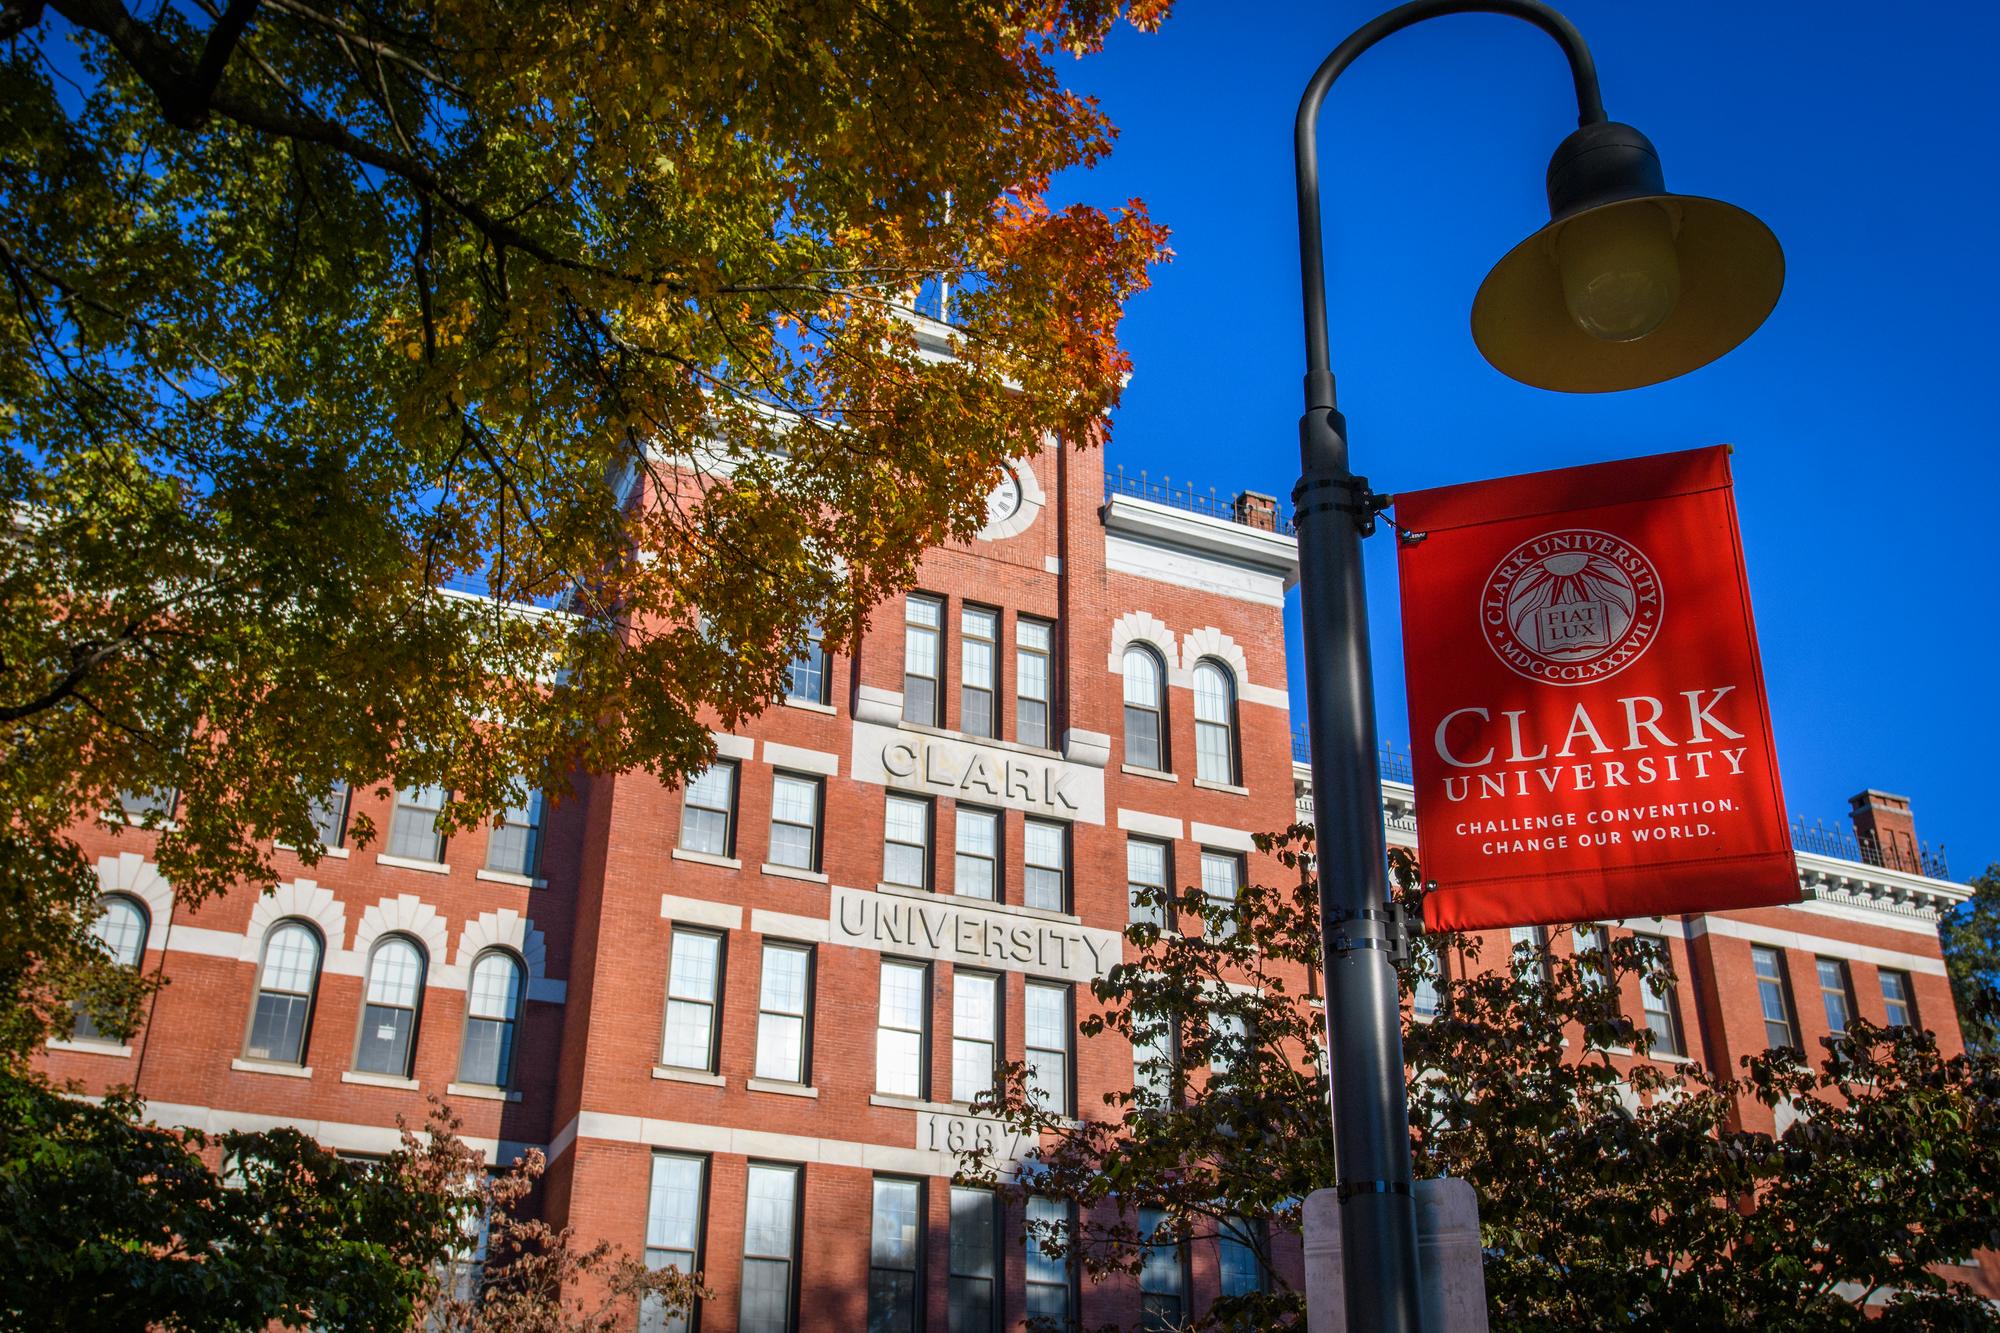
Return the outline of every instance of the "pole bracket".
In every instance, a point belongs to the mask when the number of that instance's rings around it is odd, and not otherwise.
[[[1411,918],[1401,903],[1393,902],[1382,908],[1369,907],[1336,916],[1329,924],[1328,941],[1331,953],[1343,954],[1359,950],[1383,950],[1392,966],[1402,968],[1410,962],[1410,936],[1422,933],[1421,920]],[[1350,932],[1349,923],[1356,923],[1357,928]]]
[[[1412,1187],[1410,1181],[1392,1180],[1342,1180],[1336,1186],[1337,1198],[1343,1203],[1356,1195],[1395,1194],[1412,1197]]]
[[[1348,515],[1361,536],[1373,536],[1379,516],[1393,504],[1394,496],[1374,493],[1367,478],[1346,473],[1322,474],[1303,476],[1294,487],[1295,522],[1320,513],[1342,513]]]

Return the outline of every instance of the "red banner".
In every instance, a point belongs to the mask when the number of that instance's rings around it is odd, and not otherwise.
[[[1420,853],[1424,877],[1438,886],[1424,902],[1427,926],[1462,929],[1673,914],[1794,902],[1800,895],[1785,816],[1724,446],[1396,495],[1396,521],[1425,537],[1401,545],[1399,564]]]

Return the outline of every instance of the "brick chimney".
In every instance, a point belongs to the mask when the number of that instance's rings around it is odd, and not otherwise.
[[[1887,868],[1923,874],[1923,863],[1914,829],[1914,822],[1908,798],[1870,789],[1850,798],[1850,814],[1856,837],[1865,852],[1872,847],[1880,852],[1880,864]]]
[[[1251,491],[1243,491],[1236,496],[1233,503],[1235,521],[1241,524],[1266,531],[1276,531],[1276,500],[1273,496]]]

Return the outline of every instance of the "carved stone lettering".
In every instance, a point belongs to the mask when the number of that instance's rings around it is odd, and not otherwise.
[[[1122,957],[1122,937],[1119,933],[1061,920],[1031,918],[943,895],[932,901],[918,901],[902,895],[834,887],[828,917],[830,942],[880,951],[885,949],[960,964],[992,967],[1081,983],[1105,975]]]

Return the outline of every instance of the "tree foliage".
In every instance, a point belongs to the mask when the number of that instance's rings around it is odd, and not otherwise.
[[[1959,1019],[1967,1044],[2000,1055],[2000,865],[1995,865],[1971,881],[1972,897],[1941,922],[1940,935]]]
[[[293,1129],[214,1135],[140,1124],[137,1103],[115,1097],[98,1106],[33,1080],[11,1077],[0,1085],[0,1209],[9,1243],[0,1249],[0,1326],[24,1328],[256,1331],[272,1325],[389,1333],[420,1326],[453,1333],[593,1333],[629,1321],[636,1299],[654,1299],[664,1311],[685,1311],[701,1290],[694,1275],[651,1271],[605,1244],[580,1250],[570,1234],[529,1218],[524,1205],[543,1168],[539,1152],[495,1173],[458,1137],[459,1122],[436,1103],[422,1134],[404,1130],[400,1150],[380,1160],[345,1159]],[[576,1277],[600,1281],[608,1296],[591,1305],[561,1286]],[[472,1278],[482,1271],[490,1277],[483,1300]]]
[[[1649,1060],[1654,1035],[1619,1012],[1614,998],[1625,978],[1667,982],[1657,958],[1628,935],[1582,954],[1520,946],[1506,959],[1481,960],[1474,936],[1421,935],[1402,977],[1408,996],[1421,978],[1436,986],[1435,1016],[1405,1025],[1412,1153],[1418,1177],[1457,1175],[1479,1192],[1489,1308],[1495,1329],[1681,1329],[2000,1328],[1992,1308],[1934,1270],[2000,1243],[2000,1064],[1983,1055],[1944,1057],[1930,1033],[1857,1024],[1808,1062],[1803,1052],[1775,1049],[1730,1072]],[[1163,1211],[1162,1238],[1211,1241],[1231,1217],[1264,1221],[1272,1234],[1299,1231],[1303,1196],[1335,1179],[1320,1005],[1296,984],[1320,963],[1316,887],[1303,869],[1304,828],[1266,842],[1301,879],[1288,887],[1248,886],[1232,910],[1192,889],[1148,894],[1141,902],[1183,930],[1135,923],[1126,934],[1134,956],[1093,985],[1101,1009],[1083,1021],[1084,1037],[1170,1034],[1177,1058],[1137,1060],[1134,1081],[1073,1121],[1042,1110],[1016,1066],[989,1109],[1045,1144],[1017,1179],[989,1155],[963,1159],[963,1179],[1078,1204],[1076,1233],[1043,1237],[1091,1275],[1137,1271],[1144,1257],[1139,1210]],[[1200,1314],[1200,1328],[1303,1327],[1304,1299],[1271,1264],[1265,1232],[1232,1229],[1256,1246],[1268,1289],[1223,1300]],[[1746,1099],[1789,1106],[1793,1121],[1777,1136],[1741,1130],[1733,1109]],[[1402,861],[1403,895],[1416,908],[1416,867]]]
[[[761,709],[816,622],[837,642],[910,578],[925,547],[971,534],[1001,460],[1096,437],[1129,369],[1116,335],[1123,304],[1167,252],[1143,207],[1052,206],[1051,177],[1101,160],[1115,132],[1096,103],[1064,89],[1059,62],[1094,50],[1121,17],[1150,28],[1167,0],[858,0],[721,4],[346,0],[0,3],[0,650],[1,914],[72,909],[49,849],[123,790],[175,789],[181,798],[154,857],[184,899],[273,878],[272,839],[313,852],[312,804],[336,785],[442,784],[448,830],[477,825],[531,788],[560,791],[574,770],[687,772],[710,757],[709,725]],[[943,282],[951,330],[914,312],[914,293]]]

